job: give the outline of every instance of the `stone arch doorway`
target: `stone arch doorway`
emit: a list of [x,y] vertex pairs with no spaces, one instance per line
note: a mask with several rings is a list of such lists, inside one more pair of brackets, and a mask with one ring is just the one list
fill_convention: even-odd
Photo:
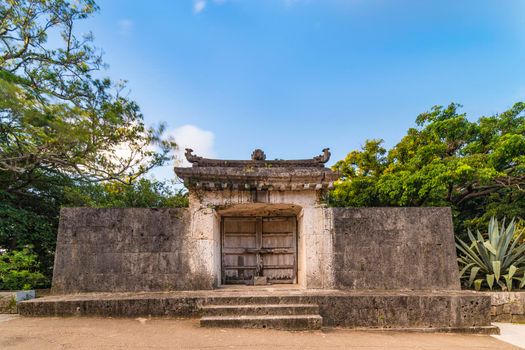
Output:
[[236,205],[220,212],[221,220],[221,281],[223,285],[233,284],[256,285],[279,284],[296,284],[298,280],[298,229],[297,214],[301,211],[301,207],[296,205],[276,204],[272,205],[264,204]]

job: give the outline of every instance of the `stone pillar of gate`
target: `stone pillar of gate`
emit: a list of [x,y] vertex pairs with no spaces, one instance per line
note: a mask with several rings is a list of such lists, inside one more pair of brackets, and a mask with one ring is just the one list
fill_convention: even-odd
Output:
[[214,288],[220,285],[220,273],[221,269],[220,264],[220,218],[217,212],[214,208],[202,206],[200,201],[190,201],[191,223],[191,241],[187,242],[189,254],[187,258],[189,262],[189,266],[191,273],[198,281],[197,285],[202,285],[204,290]]

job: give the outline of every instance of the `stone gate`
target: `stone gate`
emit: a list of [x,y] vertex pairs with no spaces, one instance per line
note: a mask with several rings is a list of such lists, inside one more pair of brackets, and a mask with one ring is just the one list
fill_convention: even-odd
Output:
[[[286,319],[294,325],[315,325],[357,327],[415,328],[420,327],[447,330],[494,330],[490,325],[490,298],[477,293],[461,291],[450,208],[328,208],[323,203],[324,197],[339,176],[324,165],[331,158],[328,148],[319,156],[302,160],[268,160],[262,150],[255,150],[249,160],[222,160],[199,157],[189,148],[185,155],[192,167],[175,167],[175,172],[184,182],[189,192],[189,209],[110,209],[64,208],[61,213],[53,280],[54,296],[21,304],[20,312],[31,315],[88,314],[114,316],[158,315],[167,316],[192,316],[220,311],[226,313],[219,319],[213,314],[200,322],[222,326],[243,321],[230,315],[242,309],[254,312],[293,312],[301,310],[320,314]],[[253,315],[252,324],[269,325],[263,315]],[[250,308],[249,305],[274,303],[266,308]],[[80,296],[69,297],[72,293],[85,293]],[[236,300],[242,300],[243,305],[235,305]],[[303,308],[305,303],[316,307]]]

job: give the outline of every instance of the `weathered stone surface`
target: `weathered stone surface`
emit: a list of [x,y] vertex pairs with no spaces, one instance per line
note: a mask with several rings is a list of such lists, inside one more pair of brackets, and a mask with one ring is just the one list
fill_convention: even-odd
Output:
[[17,313],[17,307],[16,292],[0,292],[0,314],[13,314]]
[[234,305],[229,304],[225,305],[205,305],[200,308],[203,315],[212,316],[234,316],[257,315],[319,315],[319,306],[314,304],[240,304]]
[[314,191],[296,198],[291,191],[283,199],[274,193],[269,203],[255,203],[236,196],[226,198],[211,191],[188,209],[103,209],[71,208],[63,209],[58,238],[53,289],[56,293],[103,291],[148,291],[210,289],[220,283],[221,264],[220,255],[220,233],[221,215],[251,215],[258,211],[298,210],[298,283],[309,288],[374,289],[459,289],[459,278],[456,264],[450,210],[445,208],[324,208],[315,204],[316,197]]
[[53,292],[58,293],[87,292],[94,291],[149,291],[199,289],[208,289],[213,287],[214,277],[190,268],[191,256],[199,254],[198,241],[191,240],[189,227],[190,219],[188,209],[110,209],[64,208],[61,213],[53,280]]
[[447,289],[456,290],[460,289],[458,268],[457,266],[451,213],[449,208],[334,208],[326,210],[332,210],[334,239],[334,271],[336,288],[351,289]]
[[[277,304],[270,304],[263,298],[258,299],[266,303],[254,304],[252,298],[244,298],[240,297],[235,304],[231,304],[231,299],[227,298],[220,298],[216,300],[213,298],[207,300],[200,310],[202,316],[199,323],[203,327],[253,328],[269,328],[293,330],[305,330],[320,329],[322,325],[322,318],[319,314],[319,309],[318,305],[312,304],[296,304],[282,300]],[[227,301],[225,304],[221,304],[221,300]]]
[[491,317],[494,322],[521,322],[525,321],[525,291],[521,291],[517,292],[482,292],[491,297]]
[[292,305],[318,304],[324,327],[367,328],[375,328],[426,329],[440,331],[453,331],[494,332],[495,328],[488,329],[491,323],[490,314],[490,295],[465,291],[334,291],[320,290],[253,292],[231,292],[223,291],[206,291],[155,293],[113,293],[100,294],[96,293],[64,296],[54,296],[19,303],[19,312],[26,316],[101,316],[124,317],[150,316],[165,317],[196,317],[201,315],[203,305],[220,305],[223,309],[228,305]]
[[333,181],[337,180],[338,174],[323,165],[330,159],[329,149],[325,148],[322,155],[310,159],[298,160],[266,160],[263,150],[255,150],[251,160],[230,160],[208,159],[193,155],[191,149],[186,149],[186,159],[193,164],[191,168],[179,167],[174,168],[176,173],[190,190],[202,190],[215,191],[227,189],[234,190],[264,190],[268,191],[297,190],[325,190],[333,186]]
[[314,330],[322,328],[322,317],[318,315],[289,315],[281,316],[270,315],[258,316],[251,315],[249,316],[206,316],[201,318],[200,323],[201,327],[237,328],[266,328],[288,330]]

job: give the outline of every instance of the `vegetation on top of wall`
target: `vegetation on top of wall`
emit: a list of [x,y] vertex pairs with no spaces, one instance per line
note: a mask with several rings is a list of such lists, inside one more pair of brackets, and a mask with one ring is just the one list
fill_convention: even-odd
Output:
[[461,269],[460,276],[466,283],[468,287],[474,286],[477,291],[486,286],[492,290],[494,286],[510,291],[515,287],[520,288],[525,288],[525,251],[524,230],[516,230],[516,224],[513,219],[506,227],[504,220],[499,227],[498,221],[494,218],[491,218],[488,228],[488,233],[484,235],[477,231],[475,236],[468,229],[469,244],[458,238],[457,239],[456,247],[460,253],[458,260]]
[[401,141],[389,150],[382,146],[383,140],[367,140],[361,150],[353,150],[342,160],[336,163],[333,168],[342,174],[328,198],[328,203],[333,206],[365,207],[370,206],[450,206],[453,211],[456,233],[465,238],[466,227],[483,228],[492,216],[525,218],[525,103],[520,102],[502,113],[470,121],[465,114],[459,112],[460,105],[453,103],[446,107],[436,106],[416,118],[417,128],[410,128]]
[[65,188],[65,194],[66,202],[63,206],[80,207],[109,208],[126,208],[130,207],[139,208],[167,208],[188,207],[188,197],[185,189],[177,186],[176,181],[161,181],[142,178],[129,185],[121,182],[108,182],[97,184],[88,184],[84,186],[71,187]]

